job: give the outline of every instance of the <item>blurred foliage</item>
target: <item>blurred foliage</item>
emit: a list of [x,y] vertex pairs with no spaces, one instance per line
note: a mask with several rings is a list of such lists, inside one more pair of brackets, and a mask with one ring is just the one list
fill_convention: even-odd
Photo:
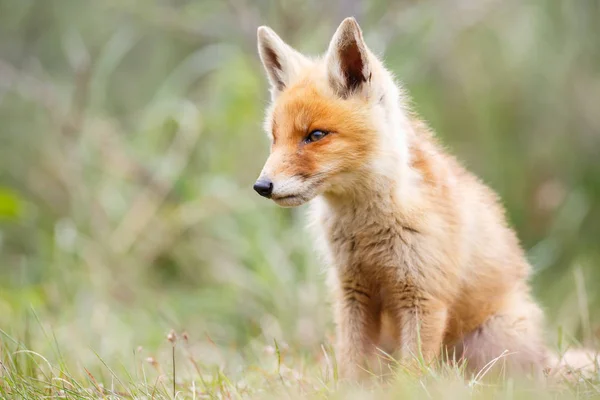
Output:
[[283,210],[253,194],[251,186],[269,152],[261,121],[268,99],[267,84],[256,53],[256,26],[270,24],[287,42],[307,53],[322,53],[340,20],[355,14],[372,49],[382,56],[413,97],[415,109],[429,122],[451,151],[500,194],[536,270],[534,291],[546,309],[551,333],[560,325],[563,331],[589,342],[600,316],[600,181],[600,10],[598,1],[493,0],[479,1],[323,1],[174,0],[0,0],[0,328],[40,349],[48,345],[48,337],[39,332],[52,332],[56,343],[73,351],[63,357],[85,364],[96,358],[90,349],[105,357],[122,358],[138,345],[155,346],[170,328],[185,329],[200,342],[207,333],[218,345],[256,347],[277,339],[317,353],[331,328],[322,267],[314,254],[301,210]]

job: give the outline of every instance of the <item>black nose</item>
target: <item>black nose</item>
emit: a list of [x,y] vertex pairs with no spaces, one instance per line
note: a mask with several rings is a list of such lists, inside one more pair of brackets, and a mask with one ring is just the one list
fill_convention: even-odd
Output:
[[268,198],[270,198],[273,190],[273,184],[270,180],[266,179],[259,179],[254,185],[253,187],[256,192],[262,196]]

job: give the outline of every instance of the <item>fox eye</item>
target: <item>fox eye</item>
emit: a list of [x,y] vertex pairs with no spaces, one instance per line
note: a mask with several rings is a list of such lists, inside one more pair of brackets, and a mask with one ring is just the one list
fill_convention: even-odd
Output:
[[321,139],[326,136],[329,133],[324,131],[318,130],[314,130],[306,137],[305,142],[308,143],[315,142]]

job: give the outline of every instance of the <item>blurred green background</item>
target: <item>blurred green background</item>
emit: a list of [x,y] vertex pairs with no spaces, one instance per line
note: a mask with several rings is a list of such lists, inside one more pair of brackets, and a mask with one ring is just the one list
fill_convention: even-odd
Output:
[[156,0],[1,0],[0,5],[0,329],[51,358],[55,344],[67,364],[87,366],[98,362],[96,356],[128,363],[138,345],[151,350],[159,348],[169,330],[186,331],[204,360],[240,365],[275,339],[308,354],[321,353],[320,345],[331,340],[331,320],[324,283],[324,270],[312,249],[312,239],[304,228],[304,209],[284,210],[257,196],[251,188],[269,151],[262,125],[263,111],[269,100],[266,80],[256,52],[256,28],[266,23],[300,51],[316,54],[325,51],[332,33],[344,17],[356,15],[369,46],[382,57],[413,97],[415,109],[431,124],[448,148],[500,194],[535,269],[534,293],[547,311],[549,341],[556,341],[559,330],[589,344],[600,323],[600,103],[600,8],[599,1],[504,0],[500,1],[342,1]]

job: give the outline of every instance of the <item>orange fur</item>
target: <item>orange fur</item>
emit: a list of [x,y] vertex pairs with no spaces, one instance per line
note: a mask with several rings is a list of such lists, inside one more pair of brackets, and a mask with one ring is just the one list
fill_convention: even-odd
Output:
[[[273,104],[268,110],[265,126],[272,140],[271,153],[260,176],[273,184],[272,199],[282,206],[294,206],[312,200],[313,220],[326,261],[330,266],[330,278],[338,340],[337,351],[342,377],[359,378],[377,353],[376,347],[386,346],[406,360],[420,352],[428,362],[438,358],[442,349],[458,358],[465,357],[471,371],[478,371],[495,358],[504,354],[501,364],[515,371],[539,371],[547,364],[541,329],[543,321],[541,310],[532,298],[527,280],[531,270],[514,232],[508,225],[496,195],[439,146],[426,126],[411,113],[391,75],[368,49],[356,21],[347,18],[338,29],[324,58],[309,59],[289,47],[269,28],[259,27],[259,51],[272,85]],[[306,138],[314,129],[330,133],[318,141],[307,142]]]

